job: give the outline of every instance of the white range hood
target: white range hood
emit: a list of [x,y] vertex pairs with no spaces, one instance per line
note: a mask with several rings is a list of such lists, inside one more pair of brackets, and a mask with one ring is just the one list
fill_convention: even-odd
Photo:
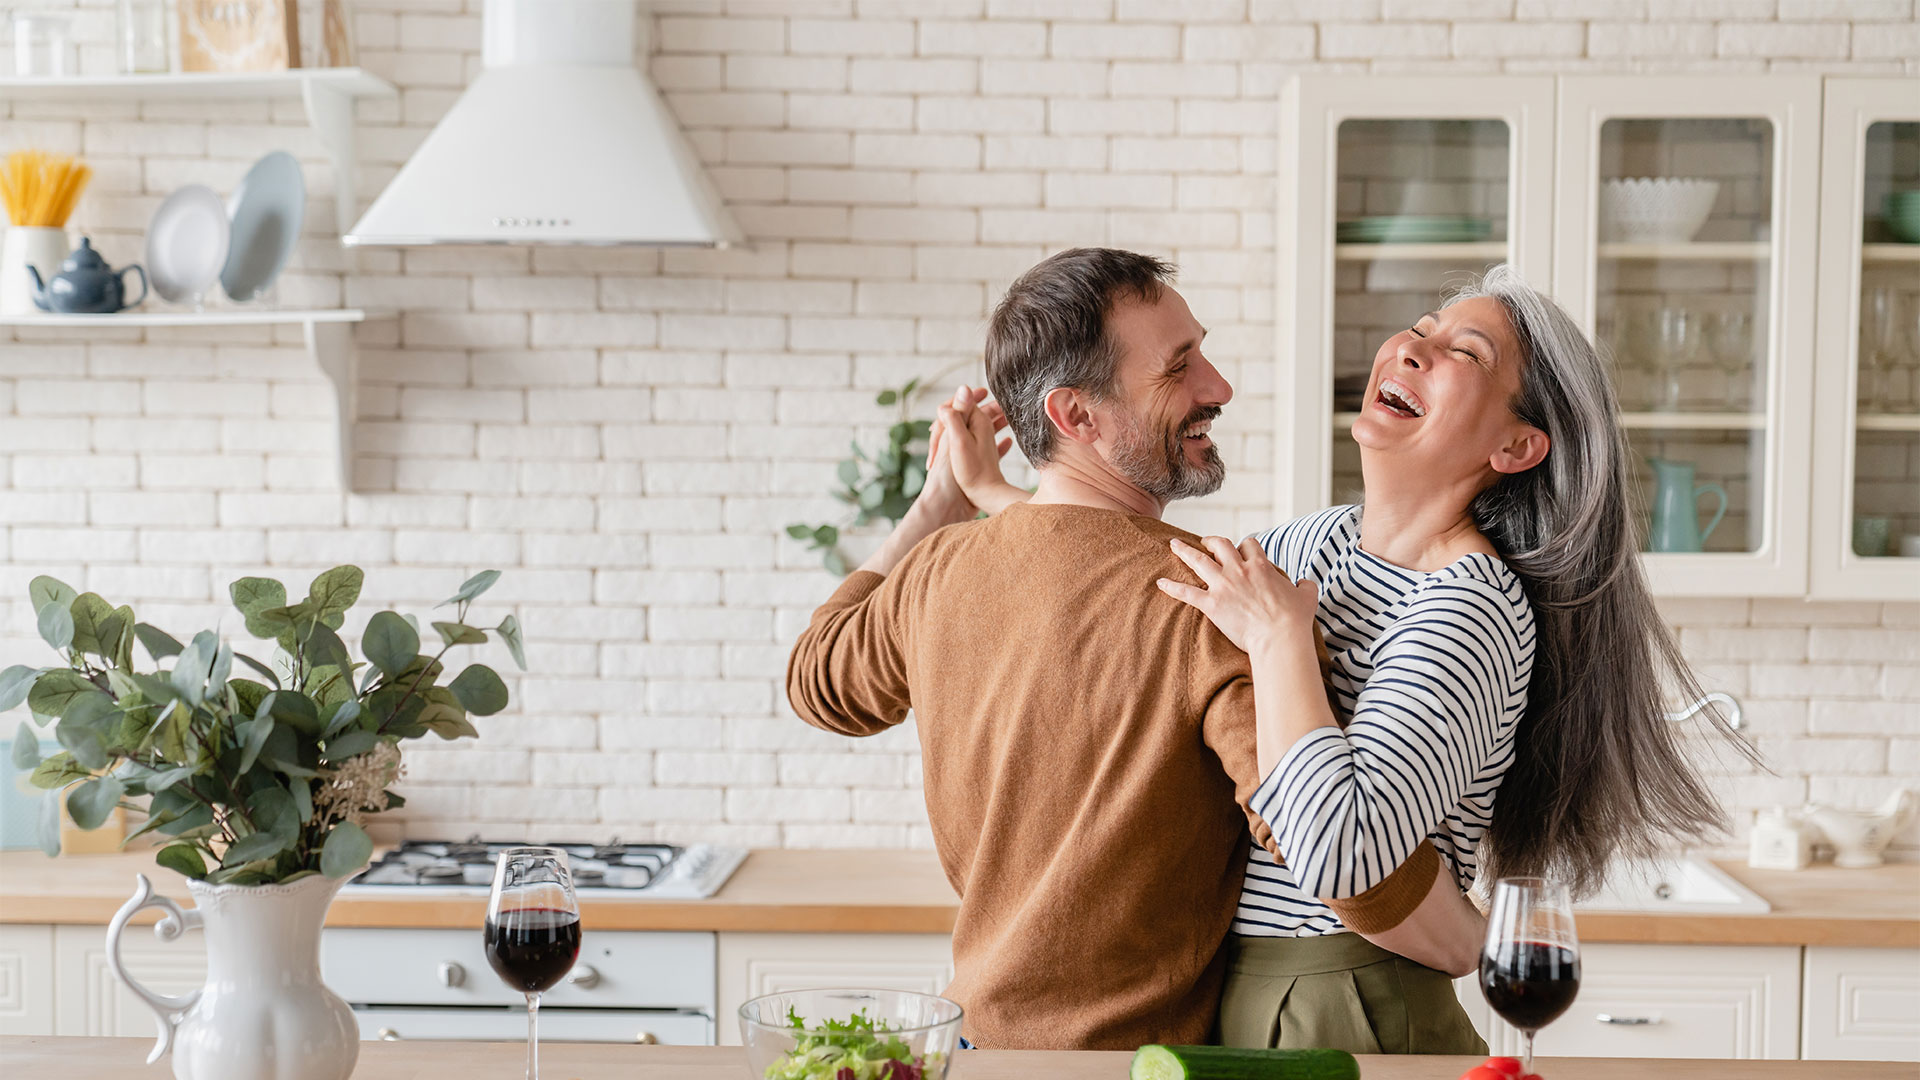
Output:
[[485,0],[483,70],[342,241],[349,246],[460,244],[523,244],[729,246],[743,238],[659,95],[634,63],[635,13],[633,0]]

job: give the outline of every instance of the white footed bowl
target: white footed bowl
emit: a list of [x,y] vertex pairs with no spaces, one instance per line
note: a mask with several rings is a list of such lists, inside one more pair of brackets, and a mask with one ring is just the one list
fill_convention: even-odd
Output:
[[1692,239],[1709,217],[1720,187],[1717,181],[1681,178],[1631,178],[1605,180],[1600,199],[1601,234],[1604,239],[1637,242],[1685,242]]

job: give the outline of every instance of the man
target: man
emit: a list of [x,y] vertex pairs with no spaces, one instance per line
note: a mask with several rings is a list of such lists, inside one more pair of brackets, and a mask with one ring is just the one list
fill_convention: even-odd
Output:
[[[1245,805],[1259,785],[1248,659],[1195,611],[1158,591],[1157,578],[1194,579],[1169,551],[1170,538],[1196,539],[1158,520],[1170,500],[1217,491],[1226,471],[1208,431],[1233,391],[1201,351],[1205,333],[1169,282],[1173,268],[1151,257],[1107,249],[1077,249],[1052,256],[1014,282],[993,316],[985,349],[989,383],[1022,450],[1042,477],[1034,498],[981,522],[938,452],[925,490],[888,540],[819,609],[791,655],[789,701],[809,724],[850,735],[873,735],[915,713],[923,751],[927,807],[941,862],[961,901],[954,937],[955,979],[946,992],[966,1007],[968,1039],[982,1047],[1131,1049],[1145,1042],[1199,1043],[1210,1035],[1223,969],[1220,948],[1238,899],[1249,836],[1272,849],[1271,831]],[[1431,864],[1414,862],[1368,893],[1333,905],[1349,926],[1394,926],[1417,907],[1434,880]]]

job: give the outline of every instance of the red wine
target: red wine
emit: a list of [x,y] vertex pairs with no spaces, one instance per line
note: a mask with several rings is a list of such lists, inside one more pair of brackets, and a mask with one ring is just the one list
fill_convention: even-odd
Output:
[[543,993],[557,983],[575,964],[581,944],[581,928],[578,914],[572,912],[545,908],[523,908],[503,911],[485,921],[484,938],[487,957],[492,967],[511,988],[524,993]]
[[1485,998],[1493,1010],[1514,1027],[1527,1032],[1538,1031],[1568,1010],[1577,995],[1581,970],[1579,957],[1573,950],[1554,944],[1527,941],[1499,943],[1495,955],[1481,955],[1480,982]]

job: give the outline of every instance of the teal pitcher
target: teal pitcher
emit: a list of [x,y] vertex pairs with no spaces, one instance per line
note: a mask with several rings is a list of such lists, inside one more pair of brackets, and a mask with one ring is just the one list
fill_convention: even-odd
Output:
[[[1698,552],[1728,510],[1728,497],[1723,487],[1716,483],[1695,484],[1695,467],[1692,463],[1649,458],[1656,482],[1649,547],[1652,552]],[[1698,498],[1703,494],[1713,494],[1719,498],[1719,507],[1703,530],[1699,525]]]

